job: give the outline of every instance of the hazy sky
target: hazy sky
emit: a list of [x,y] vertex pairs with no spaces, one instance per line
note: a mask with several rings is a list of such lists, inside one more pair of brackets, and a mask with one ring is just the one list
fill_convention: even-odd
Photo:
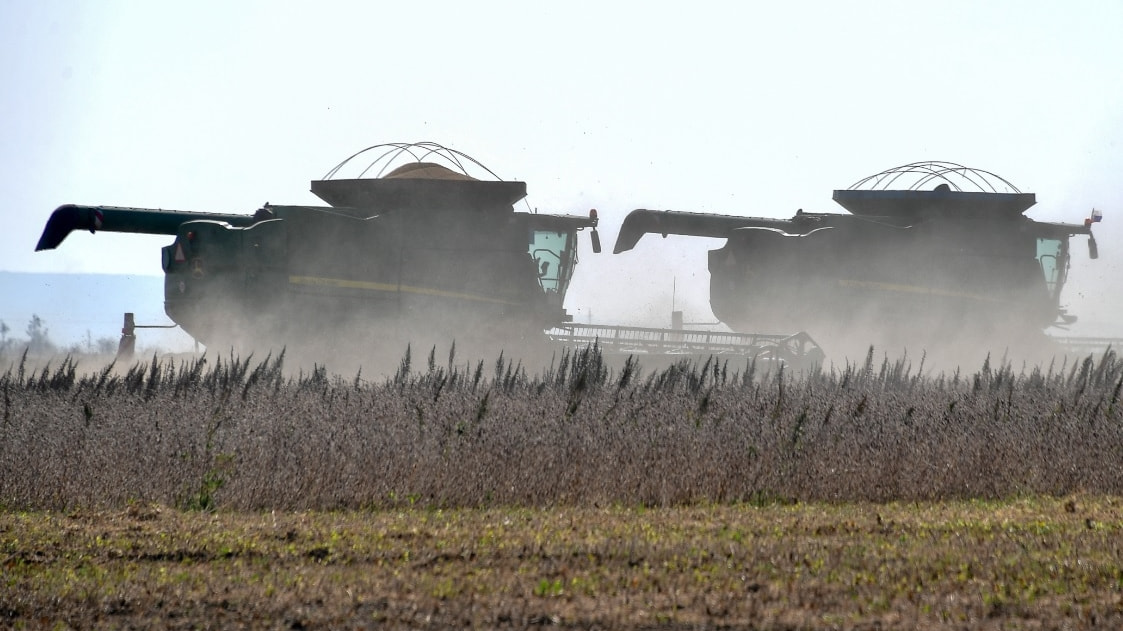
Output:
[[[832,191],[890,167],[921,160],[947,160],[996,172],[1039,200],[1030,217],[1078,223],[1096,206],[1106,217],[1096,228],[1102,259],[1089,263],[1081,239],[1076,243],[1069,303],[1085,321],[1114,323],[1123,251],[1123,5],[1118,0],[1059,2],[565,2],[153,2],[0,0],[0,167],[6,208],[0,238],[0,270],[161,274],[159,248],[169,237],[75,233],[56,252],[32,252],[50,211],[64,202],[248,213],[263,203],[318,204],[308,185],[357,149],[384,142],[435,141],[468,153],[505,178],[527,181],[531,205],[541,211],[577,213],[599,208],[608,252],[622,216],[636,207],[787,217],[797,208],[833,212]],[[631,253],[592,255],[586,246],[567,305],[580,319],[669,319],[672,282],[687,319],[709,319],[705,252],[720,241],[648,237]]]

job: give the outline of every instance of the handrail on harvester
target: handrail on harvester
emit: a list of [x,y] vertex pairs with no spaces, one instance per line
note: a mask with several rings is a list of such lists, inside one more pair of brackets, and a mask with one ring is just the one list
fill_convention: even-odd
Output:
[[547,330],[547,336],[553,343],[570,347],[588,346],[596,344],[604,353],[651,356],[708,356],[757,357],[780,360],[789,363],[805,364],[822,361],[824,355],[822,349],[807,333],[783,334],[740,333],[734,332],[590,324],[567,324]]
[[1114,352],[1118,349],[1123,348],[1123,338],[1074,336],[1049,336],[1050,340],[1066,353],[1077,355],[1098,354],[1106,353],[1110,349]]

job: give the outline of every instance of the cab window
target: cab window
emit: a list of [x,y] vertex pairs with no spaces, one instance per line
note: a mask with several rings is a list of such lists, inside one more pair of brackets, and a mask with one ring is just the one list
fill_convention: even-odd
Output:
[[1037,258],[1050,296],[1055,297],[1058,283],[1063,283],[1061,253],[1061,243],[1060,239],[1037,238]]
[[568,282],[572,264],[571,259],[570,234],[565,232],[534,230],[532,234],[529,250],[530,255],[534,259],[540,284],[543,290],[548,293],[564,293]]

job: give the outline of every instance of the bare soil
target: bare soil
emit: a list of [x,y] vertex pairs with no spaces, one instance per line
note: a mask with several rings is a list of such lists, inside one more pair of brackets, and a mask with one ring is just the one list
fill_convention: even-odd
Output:
[[1123,623],[1123,500],[1110,496],[1072,495],[985,502],[798,504],[771,503],[650,508],[626,507],[351,510],[343,512],[197,512],[137,503],[116,511],[0,512],[0,628],[521,628],[545,626],[639,629],[749,628],[754,629],[1050,629],[1119,628]]

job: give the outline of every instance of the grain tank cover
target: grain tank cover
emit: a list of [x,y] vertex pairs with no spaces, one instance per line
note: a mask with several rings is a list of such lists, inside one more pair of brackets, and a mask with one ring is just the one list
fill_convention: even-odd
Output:
[[509,212],[514,204],[525,197],[527,193],[525,181],[483,181],[434,163],[420,162],[403,165],[380,178],[330,179],[311,181],[311,191],[330,205],[337,207],[373,208],[382,211],[400,210],[421,211],[494,211]]
[[1035,204],[1035,195],[1031,193],[1005,193],[953,191],[946,185],[939,185],[932,191],[909,190],[834,190],[833,199],[850,213],[861,216],[896,217],[914,217],[927,214],[961,214],[984,215],[996,218],[1014,218]]
[[1023,193],[1007,180],[991,172],[954,163],[929,161],[912,163],[892,168],[862,179],[846,190],[834,190],[833,199],[853,215],[909,219],[936,216],[983,218],[1013,220],[1036,203],[1034,193]]

